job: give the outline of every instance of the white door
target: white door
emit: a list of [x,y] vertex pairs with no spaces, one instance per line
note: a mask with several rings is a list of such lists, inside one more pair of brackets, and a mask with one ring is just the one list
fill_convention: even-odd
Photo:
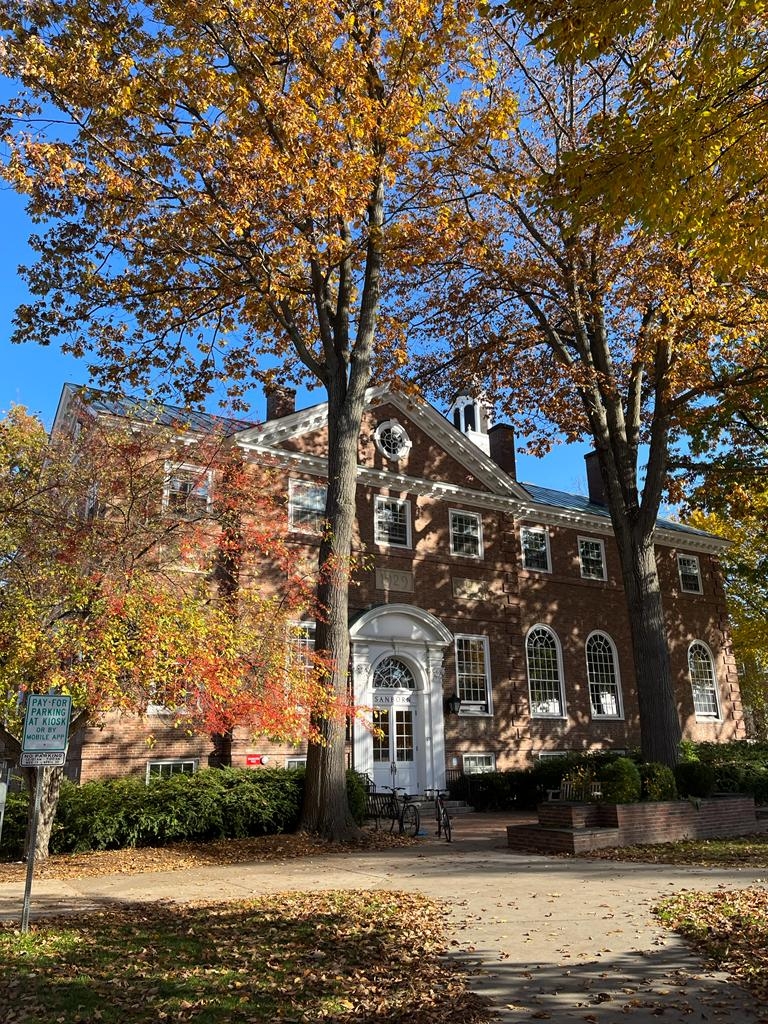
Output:
[[374,781],[378,789],[388,786],[404,788],[408,793],[415,794],[418,790],[416,720],[418,712],[415,676],[410,668],[399,658],[388,656],[381,660],[374,669],[373,684],[373,723],[376,730],[373,736],[373,759]]

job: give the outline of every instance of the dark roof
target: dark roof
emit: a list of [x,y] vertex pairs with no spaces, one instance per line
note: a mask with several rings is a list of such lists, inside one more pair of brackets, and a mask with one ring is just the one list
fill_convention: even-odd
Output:
[[82,398],[85,405],[94,412],[98,414],[124,417],[169,428],[191,431],[204,434],[219,431],[228,436],[256,426],[255,422],[217,415],[182,407],[176,407],[148,399],[133,398],[112,393],[103,392],[89,387],[66,384],[65,389]]
[[[586,496],[574,494],[532,484],[523,483],[521,484],[537,504],[552,506],[561,510],[577,512],[604,518],[610,522],[610,516],[606,506],[593,502]],[[669,519],[658,517],[657,526],[661,528],[703,537],[713,536],[708,533]]]

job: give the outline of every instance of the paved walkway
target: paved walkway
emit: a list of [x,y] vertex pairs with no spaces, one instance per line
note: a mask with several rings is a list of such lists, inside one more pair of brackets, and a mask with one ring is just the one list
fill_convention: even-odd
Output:
[[[768,1010],[754,1007],[742,989],[728,983],[724,976],[707,970],[676,936],[658,927],[649,910],[658,899],[686,888],[743,887],[762,880],[758,874],[513,854],[506,849],[504,828],[510,815],[477,815],[455,818],[455,841],[449,845],[429,838],[415,848],[244,865],[203,867],[186,874],[174,872],[111,876],[65,881],[38,880],[33,887],[32,917],[47,913],[78,912],[118,902],[214,900],[247,897],[261,892],[342,888],[419,891],[449,904],[453,930],[452,955],[476,968],[473,985],[491,998],[504,1024],[546,1019],[561,1024],[577,1021],[592,1024],[647,1024],[706,1021],[751,1024],[768,1021]],[[0,884],[0,919],[19,919],[23,884]]]

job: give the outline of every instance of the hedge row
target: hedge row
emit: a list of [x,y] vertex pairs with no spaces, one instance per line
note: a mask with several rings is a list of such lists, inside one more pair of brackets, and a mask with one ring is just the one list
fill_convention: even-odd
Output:
[[[532,810],[547,797],[547,791],[559,789],[564,777],[578,776],[602,780],[604,795],[618,796],[617,802],[631,802],[636,785],[632,771],[623,763],[617,770],[609,767],[619,760],[629,760],[610,751],[543,759],[530,768],[458,777],[449,785],[452,798],[465,800],[478,810]],[[638,753],[629,756],[640,771],[640,799],[674,799],[674,789],[680,797],[706,797],[715,792],[752,794],[758,804],[768,803],[768,744],[739,743],[726,744],[682,744],[683,759],[674,772],[674,784],[671,788],[668,771],[664,766],[643,763]]]
[[[51,838],[50,852],[59,853],[160,845],[182,840],[199,841],[221,838],[239,838],[292,831],[297,826],[303,793],[304,770],[268,769],[258,770],[226,769],[204,769],[192,775],[181,774],[145,783],[141,776],[76,785],[64,780]],[[9,794],[0,849],[0,859],[19,859],[22,855],[28,804],[26,795]],[[362,820],[366,798],[357,776],[348,772],[348,797],[354,818]]]

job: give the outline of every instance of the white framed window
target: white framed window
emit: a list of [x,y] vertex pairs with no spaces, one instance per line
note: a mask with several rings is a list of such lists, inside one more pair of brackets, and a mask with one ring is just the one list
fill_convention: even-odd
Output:
[[99,518],[103,518],[105,513],[105,509],[99,498],[99,487],[97,482],[93,482],[88,487],[86,491],[84,513],[86,521],[91,522]]
[[587,676],[592,718],[623,718],[623,709],[617,655],[612,639],[606,633],[595,631],[587,638],[585,649],[587,668]]
[[166,475],[164,487],[163,502],[164,509],[182,518],[192,519],[209,513],[212,506],[213,489],[212,485],[213,475],[212,470],[190,465],[174,465],[166,462]]
[[578,544],[581,577],[585,579],[605,581],[607,577],[606,573],[604,541],[598,538],[578,537]]
[[306,755],[300,756],[295,756],[291,755],[285,757],[285,768],[292,770],[300,769],[306,767],[307,758]]
[[697,719],[704,719],[715,720],[720,718],[718,691],[714,668],[714,661],[710,650],[702,641],[696,640],[690,644],[688,652],[688,664],[692,690],[695,713]]
[[405,458],[412,447],[412,443],[404,427],[395,420],[389,420],[378,424],[374,436],[375,443],[380,452],[387,458],[393,461],[399,461]]
[[289,528],[293,531],[318,535],[322,533],[325,515],[327,489],[325,484],[307,480],[291,479],[289,483]]
[[494,772],[496,769],[496,758],[494,753],[465,753],[462,758],[464,774],[480,774]]
[[477,558],[483,558],[483,547],[482,520],[480,514],[451,509],[449,513],[450,537],[450,548],[451,554]]
[[395,547],[411,548],[411,525],[410,504],[409,500],[376,495],[374,510],[374,536],[377,543]]
[[532,717],[565,718],[565,706],[563,686],[562,656],[559,641],[556,635],[549,627],[537,625],[530,630],[526,638],[526,656]]
[[523,564],[524,568],[540,571],[551,572],[551,565],[549,535],[546,529],[539,527],[522,527],[520,532]]
[[198,770],[199,759],[163,759],[161,760],[151,760],[147,762],[146,775],[146,779],[147,785],[152,779],[163,778],[168,778],[177,774],[192,774]]
[[679,577],[681,590],[686,593],[701,594],[703,591],[700,571],[699,560],[697,556],[682,554],[678,554],[677,559]]
[[455,634],[456,679],[457,695],[462,701],[460,715],[492,715],[490,664],[488,637],[483,636],[464,635]]

